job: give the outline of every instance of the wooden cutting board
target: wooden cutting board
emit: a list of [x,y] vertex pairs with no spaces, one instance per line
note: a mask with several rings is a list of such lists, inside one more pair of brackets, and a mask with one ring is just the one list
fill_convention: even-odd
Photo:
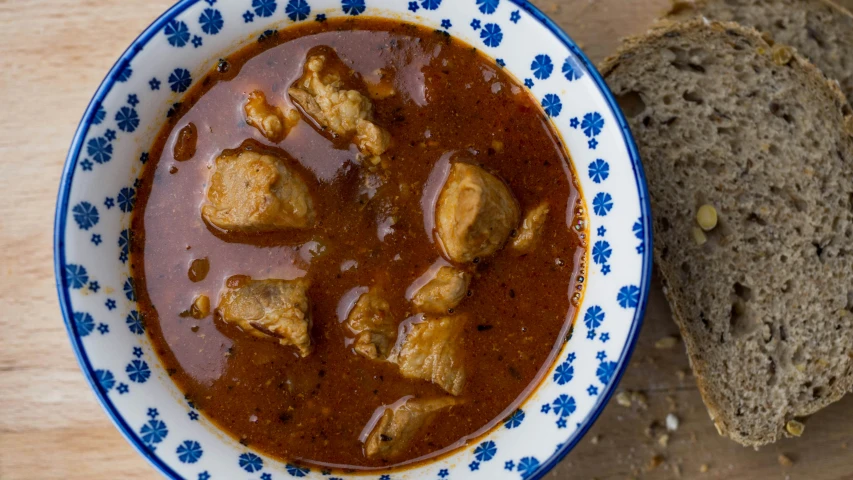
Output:
[[[100,81],[124,48],[155,18],[170,5],[171,0],[0,0],[0,25],[4,34],[0,47],[0,293],[0,479],[80,479],[157,478],[156,472],[139,457],[108,421],[78,369],[63,326],[55,294],[52,261],[52,225],[55,196],[65,154],[79,118]],[[612,401],[588,436],[547,478],[648,478],[853,479],[853,395],[809,419],[804,438],[784,441],[759,451],[744,448],[717,436],[689,373],[683,346],[662,350],[654,348],[657,340],[677,332],[658,286],[653,290],[642,338],[620,389],[643,392],[648,407],[623,407]],[[621,36],[644,31],[670,0],[542,0],[534,2],[554,18],[598,61],[613,50]],[[678,430],[670,433],[667,447],[659,445],[660,425],[671,410],[681,419]],[[793,461],[793,466],[783,467],[777,459],[782,453]]]

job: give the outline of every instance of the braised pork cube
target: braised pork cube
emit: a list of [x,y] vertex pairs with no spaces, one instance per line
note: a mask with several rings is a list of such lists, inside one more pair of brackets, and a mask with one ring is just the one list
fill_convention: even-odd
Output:
[[448,266],[440,267],[434,277],[416,292],[412,299],[412,303],[422,312],[439,314],[445,313],[454,308],[466,297],[471,278],[470,273]]
[[451,168],[448,178],[439,196],[436,217],[437,234],[449,259],[456,262],[465,263],[493,254],[504,245],[512,231],[518,224],[520,215],[519,208],[509,188],[499,179],[480,167],[463,163],[455,163]]
[[367,438],[364,446],[367,457],[389,459],[395,457],[405,452],[413,439],[432,422],[440,411],[458,404],[458,400],[451,397],[429,399],[410,399],[396,408],[387,408],[382,416]]
[[283,159],[251,151],[243,151],[236,154],[224,154],[216,159],[214,172],[210,179],[207,195],[208,203],[202,207],[202,216],[209,223],[225,231],[249,233],[311,228],[315,223],[315,214],[313,200],[307,185],[299,175],[285,164]]
[[396,335],[396,326],[391,316],[389,303],[382,298],[380,291],[371,288],[369,292],[362,294],[347,318],[346,323],[351,332],[356,335],[353,347],[357,353],[371,359],[385,358],[388,354]]
[[301,279],[290,281],[274,279],[262,280],[253,280],[247,277],[237,276],[228,279],[227,288],[221,295],[218,311],[223,321],[237,326],[243,331],[256,337],[276,340],[282,345],[296,347],[302,357],[309,355],[313,349],[310,333],[312,326],[311,309],[307,291],[310,282]]
[[357,134],[355,138],[355,142],[361,152],[367,155],[378,156],[383,154],[389,147],[391,138],[388,132],[374,123],[369,121],[359,121],[356,128]]
[[413,324],[402,345],[393,360],[398,366],[403,377],[431,381],[451,394],[458,396],[462,391],[466,378],[463,362],[464,353],[461,337],[464,329],[465,317],[458,316],[432,319]]
[[362,153],[366,155],[377,156],[382,155],[387,149],[391,142],[390,133],[373,123],[373,105],[370,99],[357,90],[348,90],[343,88],[340,76],[336,73],[323,73],[327,63],[326,55],[313,55],[307,59],[305,75],[289,91],[290,96],[314,122],[340,136],[352,138]]
[[191,160],[195,155],[197,150],[198,134],[197,128],[193,123],[189,123],[179,131],[173,150],[173,158],[177,161],[181,162]]
[[550,209],[548,203],[543,202],[526,215],[520,229],[511,244],[512,249],[519,255],[527,254],[533,251],[537,244],[543,232],[545,223],[546,223]]
[[200,295],[195,298],[191,307],[189,311],[191,317],[197,319],[202,319],[209,315],[210,311],[210,298],[206,295]]
[[257,129],[264,137],[273,142],[279,142],[284,139],[289,131],[299,121],[299,114],[295,109],[290,109],[285,113],[278,107],[273,106],[268,103],[265,94],[259,90],[255,90],[250,95],[247,102],[244,107],[247,123]]

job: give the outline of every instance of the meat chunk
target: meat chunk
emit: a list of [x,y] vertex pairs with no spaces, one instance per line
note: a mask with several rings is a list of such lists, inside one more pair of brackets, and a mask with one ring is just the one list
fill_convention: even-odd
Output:
[[395,408],[387,407],[365,442],[365,451],[368,457],[377,457],[385,459],[389,459],[404,453],[415,436],[424,429],[432,422],[439,411],[449,408],[459,403],[457,399],[450,397],[429,399],[410,399]]
[[173,158],[177,161],[182,162],[192,159],[195,155],[197,150],[198,132],[197,128],[193,123],[189,123],[180,130],[176,139],[173,151]]
[[459,395],[464,387],[466,376],[463,364],[463,356],[462,336],[465,321],[465,317],[444,317],[425,321],[413,325],[394,359],[404,377],[431,381],[453,395]]
[[296,347],[302,357],[309,355],[313,349],[310,333],[312,326],[311,309],[307,291],[309,284],[308,280],[301,279],[290,281],[274,279],[262,280],[253,280],[247,277],[238,276],[229,278],[227,285],[228,289],[221,295],[218,311],[223,321],[237,326],[243,331],[256,337],[276,339],[282,345]]
[[208,203],[202,207],[202,216],[209,223],[223,230],[248,233],[277,231],[290,228],[303,229],[313,227],[315,220],[315,214],[313,200],[307,185],[297,173],[286,166],[282,159],[252,151],[243,151],[236,154],[224,154],[217,158],[207,194]]
[[391,316],[389,303],[382,298],[381,293],[373,289],[360,297],[347,318],[346,323],[349,328],[356,336],[354,348],[359,354],[372,359],[385,358],[388,354],[396,334],[396,326]]
[[526,215],[518,233],[512,242],[511,247],[518,255],[528,254],[534,250],[542,233],[549,214],[550,208],[547,202],[543,202]]
[[251,93],[245,106],[244,107],[247,123],[255,128],[270,141],[275,142],[279,142],[284,139],[289,130],[299,121],[299,115],[296,110],[290,109],[284,114],[279,107],[275,107],[269,104],[264,93],[258,90]]
[[210,311],[210,298],[206,295],[198,295],[195,299],[190,309],[190,316],[196,319],[202,319],[209,315]]
[[379,69],[374,72],[374,75],[378,77],[378,81],[374,82],[368,82],[366,85],[368,95],[375,100],[383,100],[397,95],[397,91],[394,86],[393,79],[386,71]]
[[442,314],[454,308],[466,297],[471,278],[470,273],[448,266],[443,266],[438,270],[433,278],[416,292],[412,299],[412,303],[422,312]]
[[462,263],[469,262],[479,257],[485,257],[493,254],[504,245],[513,229],[518,225],[520,213],[519,208],[509,188],[499,179],[478,166],[461,163],[455,163],[451,168],[448,179],[439,196],[436,217],[437,234],[442,245],[450,260]]
[[356,128],[357,135],[354,141],[362,153],[375,156],[382,155],[387,149],[390,144],[390,134],[384,129],[369,121],[359,121]]
[[336,73],[322,74],[327,62],[326,55],[313,55],[306,61],[306,72],[302,79],[289,89],[289,94],[316,123],[331,130],[334,134],[353,139],[363,154],[377,156],[383,154],[390,145],[391,138],[387,131],[373,123],[373,105],[369,98],[356,90],[343,89],[340,76]]

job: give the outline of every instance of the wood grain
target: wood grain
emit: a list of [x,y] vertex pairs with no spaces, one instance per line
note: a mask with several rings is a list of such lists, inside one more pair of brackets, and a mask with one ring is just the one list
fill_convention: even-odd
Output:
[[834,0],[835,2],[849,10],[853,11],[853,0]]
[[[171,3],[167,0],[0,0],[0,25],[4,34],[0,54],[0,309],[0,479],[80,479],[157,478],[156,472],[127,444],[102,411],[78,369],[59,312],[54,286],[51,243],[54,203],[63,161],[78,120],[100,81],[127,44]],[[800,478],[831,480],[853,479],[853,414],[853,396],[810,418],[805,436],[754,452],[717,436],[690,377],[679,379],[676,372],[689,369],[682,347],[657,351],[654,341],[677,332],[660,291],[655,288],[639,347],[620,388],[646,392],[648,409],[626,408],[612,402],[584,441],[550,474],[550,478],[674,478],[678,468],[683,478]],[[622,35],[642,32],[669,0],[566,0],[536,2],[584,46],[595,61],[610,53]],[[670,408],[669,397],[682,424],[664,448],[643,433],[652,421],[662,423]],[[791,468],[780,467],[777,457],[783,452],[796,462]],[[658,468],[647,469],[653,455],[663,456]],[[708,473],[698,474],[701,464],[709,465]]]

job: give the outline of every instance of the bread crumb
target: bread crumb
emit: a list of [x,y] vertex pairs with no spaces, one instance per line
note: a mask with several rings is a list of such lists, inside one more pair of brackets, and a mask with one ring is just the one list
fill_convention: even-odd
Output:
[[648,408],[648,399],[645,393],[638,391],[630,392],[630,399],[632,403],[636,403],[639,408],[644,410]]
[[778,461],[781,466],[786,468],[790,468],[794,465],[794,461],[791,458],[784,454],[780,454],[778,457]]
[[710,466],[707,464],[702,464],[699,469],[700,473],[706,473],[710,470]]
[[666,448],[667,448],[668,444],[670,438],[668,434],[662,434],[658,439],[658,443],[661,447]]
[[663,456],[661,455],[654,455],[650,460],[647,466],[647,470],[653,470],[660,466],[664,461],[665,460]]
[[786,425],[786,431],[791,435],[795,437],[800,437],[803,433],[805,426],[802,422],[795,420],[789,420]]
[[675,412],[677,409],[677,405],[676,400],[672,395],[668,395],[666,398],[667,404],[668,404],[668,408],[670,412]]
[[629,393],[625,391],[620,391],[616,396],[616,400],[618,405],[625,407],[631,407],[632,403]]
[[644,435],[649,438],[654,438],[655,436],[655,432],[659,426],[658,422],[657,421],[653,421],[652,423],[647,426],[644,430]]
[[665,421],[667,430],[670,431],[676,431],[679,427],[680,422],[677,416],[670,412],[667,416]]
[[600,436],[598,435],[596,435],[591,438],[590,443],[593,445],[598,445],[600,441]]
[[660,350],[671,349],[676,346],[678,342],[678,338],[674,336],[668,336],[659,339],[655,343],[655,348]]
[[675,373],[679,381],[683,381],[686,377],[687,376],[687,372],[684,370],[677,370]]

